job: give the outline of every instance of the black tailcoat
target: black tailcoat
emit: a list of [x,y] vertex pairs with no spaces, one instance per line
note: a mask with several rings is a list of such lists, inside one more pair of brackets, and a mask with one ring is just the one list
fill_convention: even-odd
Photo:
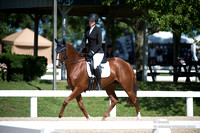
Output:
[[83,39],[80,47],[83,48],[87,47],[86,46],[86,40],[88,39],[89,50],[93,51],[95,53],[103,53],[102,44],[102,36],[101,29],[95,26],[91,33],[89,35],[90,27],[87,27],[85,30]]

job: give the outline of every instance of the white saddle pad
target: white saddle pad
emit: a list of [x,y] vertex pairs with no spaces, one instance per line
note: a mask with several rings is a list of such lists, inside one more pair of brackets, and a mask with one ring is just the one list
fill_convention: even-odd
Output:
[[[106,78],[110,76],[110,66],[108,61],[105,63],[100,65],[101,67],[101,78]],[[87,68],[87,72],[89,77],[95,77],[95,76],[91,74],[90,66],[89,66],[88,62],[86,62]]]

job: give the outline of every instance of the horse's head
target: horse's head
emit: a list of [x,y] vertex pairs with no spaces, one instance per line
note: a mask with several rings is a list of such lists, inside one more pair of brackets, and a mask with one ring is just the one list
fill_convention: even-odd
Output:
[[79,59],[83,57],[80,55],[79,54],[76,50],[71,44],[66,42],[64,38],[63,41],[58,41],[60,40],[55,39],[55,41],[57,44],[56,51],[59,55],[59,59],[58,60],[62,62],[68,62],[72,61],[81,60]]
[[56,44],[57,42],[56,52],[59,53],[60,53],[64,50],[66,50],[66,44],[67,46],[65,39],[62,40],[64,41],[60,41],[56,39],[55,40]]
[[67,44],[64,38],[63,41],[58,41],[60,40],[55,39],[55,41],[57,44],[56,51],[59,55],[59,59],[57,59],[61,62],[64,62],[66,59],[66,46]]

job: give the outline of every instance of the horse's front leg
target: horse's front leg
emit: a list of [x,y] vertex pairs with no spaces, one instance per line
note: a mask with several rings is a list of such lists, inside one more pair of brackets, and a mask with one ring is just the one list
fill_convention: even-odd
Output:
[[68,98],[67,97],[63,103],[61,110],[59,114],[59,118],[61,118],[63,115],[63,111],[64,113],[65,108],[69,102],[79,95],[80,95],[81,91],[79,89],[75,88],[72,92]]
[[79,107],[87,119],[91,118],[90,117],[86,110],[85,109],[83,105],[82,98],[81,94],[77,96],[76,99],[79,106]]

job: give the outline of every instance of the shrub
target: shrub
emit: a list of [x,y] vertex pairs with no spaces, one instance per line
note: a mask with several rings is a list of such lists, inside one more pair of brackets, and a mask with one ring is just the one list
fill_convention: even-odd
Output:
[[40,77],[45,74],[46,70],[47,63],[47,59],[45,57],[37,56],[26,55],[8,54],[1,54],[0,57],[0,63],[5,63],[7,66],[7,81],[28,81],[36,79],[38,77]]

